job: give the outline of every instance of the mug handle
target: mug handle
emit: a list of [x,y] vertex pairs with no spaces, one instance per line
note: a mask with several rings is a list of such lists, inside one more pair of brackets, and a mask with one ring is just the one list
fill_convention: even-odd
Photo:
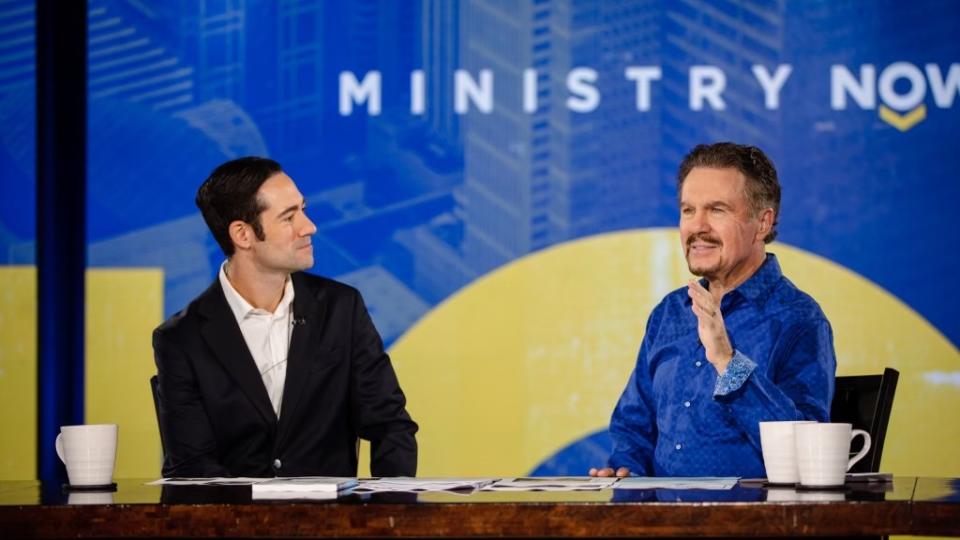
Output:
[[851,433],[850,441],[852,442],[854,438],[861,434],[864,438],[864,443],[863,447],[854,457],[849,460],[846,470],[848,471],[859,461],[864,457],[870,449],[871,445],[871,438],[869,433],[860,429],[854,429]]
[[56,452],[59,458],[64,465],[66,465],[65,454],[62,439],[62,433],[59,433],[55,440],[55,446]]

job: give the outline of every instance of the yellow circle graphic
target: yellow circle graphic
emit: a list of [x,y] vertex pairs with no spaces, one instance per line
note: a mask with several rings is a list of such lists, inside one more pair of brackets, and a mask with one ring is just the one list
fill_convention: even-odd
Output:
[[[391,349],[391,356],[408,399],[408,408],[420,427],[420,476],[523,475],[569,444],[604,427],[632,369],[648,315],[665,294],[683,285],[689,277],[676,229],[646,229],[597,236],[567,243],[524,257],[481,278],[442,303],[407,332]],[[833,325],[839,375],[880,373],[886,365],[901,372],[884,451],[883,470],[899,474],[960,476],[956,447],[960,444],[960,352],[938,331],[906,305],[866,279],[820,257],[777,242],[767,249],[778,256],[785,275],[818,301]]]

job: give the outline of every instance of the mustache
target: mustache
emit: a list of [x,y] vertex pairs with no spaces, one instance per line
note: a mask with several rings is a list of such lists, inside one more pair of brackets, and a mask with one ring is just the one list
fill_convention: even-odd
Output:
[[692,246],[693,243],[699,241],[713,245],[720,246],[722,243],[719,238],[704,233],[693,235],[687,238],[686,245],[688,248]]

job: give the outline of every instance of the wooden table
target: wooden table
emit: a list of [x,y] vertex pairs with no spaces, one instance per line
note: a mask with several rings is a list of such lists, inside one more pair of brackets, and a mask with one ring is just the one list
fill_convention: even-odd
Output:
[[250,487],[146,486],[143,480],[120,480],[116,493],[64,494],[59,486],[47,486],[34,482],[0,482],[0,535],[4,538],[65,538],[88,537],[114,538],[209,537],[261,538],[280,537],[471,537],[765,537],[918,535],[960,536],[960,479],[896,477],[891,486],[862,485],[839,492],[803,492],[742,485],[728,491],[680,491],[668,490],[576,492],[477,493],[466,495],[444,493],[351,495],[332,501],[251,501]]

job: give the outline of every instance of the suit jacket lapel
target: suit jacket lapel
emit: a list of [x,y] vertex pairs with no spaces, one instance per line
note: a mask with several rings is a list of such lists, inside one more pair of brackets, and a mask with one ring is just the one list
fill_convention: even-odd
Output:
[[301,274],[297,273],[291,275],[294,287],[293,318],[295,322],[292,332],[287,360],[287,368],[278,429],[277,447],[283,444],[295,422],[298,411],[298,405],[310,373],[313,369],[318,350],[317,345],[322,334],[326,313],[326,304],[323,300],[323,292],[308,286]]
[[274,425],[277,419],[259,371],[247,346],[235,317],[227,302],[218,279],[208,290],[200,307],[200,314],[206,319],[202,322],[201,333],[207,344],[260,414],[268,425]]

